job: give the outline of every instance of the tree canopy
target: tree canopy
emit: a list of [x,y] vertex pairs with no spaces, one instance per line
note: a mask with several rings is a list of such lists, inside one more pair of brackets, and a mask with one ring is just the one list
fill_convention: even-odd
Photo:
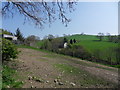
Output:
[[[30,0],[26,0],[22,0],[23,2],[15,2],[15,0],[10,0],[7,2],[3,2],[2,5],[2,14],[4,17],[9,16],[14,16],[16,12],[17,13],[18,13],[23,16],[24,16],[24,22],[30,21],[34,23],[36,25],[40,27],[42,27],[47,23],[51,24],[53,22],[57,19],[61,20],[62,23],[67,26],[67,25],[70,21],[69,17],[68,19],[66,13],[69,12],[74,11],[74,10],[73,6],[76,5],[75,0],[68,0],[65,2],[62,1],[64,0],[54,0],[51,2],[46,2],[45,0],[41,0],[41,2],[30,2]],[[27,1],[25,2],[23,1]]]

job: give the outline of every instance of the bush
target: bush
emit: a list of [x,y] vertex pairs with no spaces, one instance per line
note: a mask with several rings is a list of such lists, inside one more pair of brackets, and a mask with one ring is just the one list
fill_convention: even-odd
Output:
[[43,49],[50,50],[48,51],[58,52],[59,48],[63,48],[64,44],[64,39],[62,38],[55,38],[51,40],[44,40],[43,43],[44,41],[43,46],[42,44],[40,48]]
[[17,58],[17,56],[18,52],[16,47],[11,41],[4,39],[2,39],[2,58],[3,62],[9,60]]
[[72,56],[77,57],[83,59],[90,59],[91,58],[91,54],[85,50],[82,46],[74,45],[73,47],[74,55]]
[[90,61],[91,57],[91,54],[86,51],[82,46],[74,45],[73,46],[66,48],[61,49],[61,50],[58,52],[62,54],[71,56],[76,57],[83,59],[89,59]]

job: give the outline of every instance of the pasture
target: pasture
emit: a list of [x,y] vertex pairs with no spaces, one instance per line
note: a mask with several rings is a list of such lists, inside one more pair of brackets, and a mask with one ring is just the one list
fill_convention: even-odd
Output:
[[115,47],[118,47],[118,43],[108,42],[106,35],[102,41],[98,41],[100,40],[94,35],[73,35],[65,38],[69,39],[68,40],[72,39],[76,39],[77,41],[78,42],[72,45],[80,45],[84,47],[87,51],[93,55],[94,55],[99,58],[103,60],[108,60],[108,58],[112,58],[111,59],[112,62],[116,62],[117,61],[116,58],[116,54],[114,50]]

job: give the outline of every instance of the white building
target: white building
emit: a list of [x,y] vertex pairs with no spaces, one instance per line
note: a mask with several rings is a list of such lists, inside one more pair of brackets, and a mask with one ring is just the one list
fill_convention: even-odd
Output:
[[67,48],[67,42],[64,43],[64,48]]
[[17,40],[17,37],[16,37],[12,35],[3,34],[3,38],[4,38],[12,40]]

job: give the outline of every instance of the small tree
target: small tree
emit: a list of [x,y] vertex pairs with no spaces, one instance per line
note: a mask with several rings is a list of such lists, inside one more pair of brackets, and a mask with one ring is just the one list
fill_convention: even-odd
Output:
[[103,40],[104,36],[104,34],[100,32],[99,32],[97,36],[100,40],[101,42]]
[[17,28],[15,35],[19,41],[24,42],[24,38],[22,33],[21,32],[19,28]]
[[48,40],[51,41],[52,41],[53,38],[54,40],[54,36],[50,34],[48,36]]
[[64,37],[64,43],[68,41],[67,38]]
[[70,41],[70,44],[73,44],[72,38]]
[[76,40],[74,38],[73,42],[76,43]]
[[82,32],[81,35],[84,35],[84,32]]
[[63,48],[64,43],[64,39],[62,38],[56,38],[51,41],[52,47],[53,52],[54,51],[58,51],[59,48]]
[[40,40],[39,39],[37,36],[31,35],[32,36],[28,36],[25,40],[25,44],[30,46],[34,46],[36,41]]

